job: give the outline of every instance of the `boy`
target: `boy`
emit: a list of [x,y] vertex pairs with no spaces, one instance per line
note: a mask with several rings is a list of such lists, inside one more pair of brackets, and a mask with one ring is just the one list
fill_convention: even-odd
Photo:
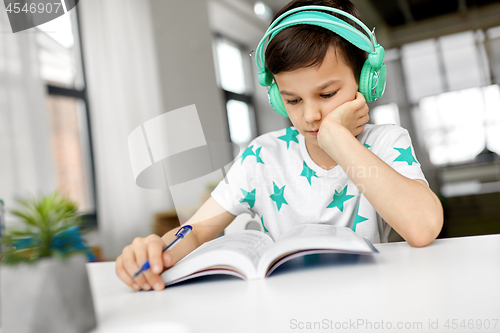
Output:
[[[442,227],[443,219],[442,207],[436,195],[430,190],[413,152],[408,132],[400,127],[391,125],[365,125],[369,119],[365,98],[358,91],[359,80],[366,57],[365,52],[330,30],[307,24],[300,24],[285,28],[272,37],[265,52],[265,64],[276,84],[285,108],[284,115],[289,117],[294,126],[262,135],[253,140],[232,166],[227,175],[227,182],[221,181],[208,200],[187,223],[193,225],[193,231],[172,250],[162,253],[162,249],[177,231],[170,231],[161,238],[155,235],[136,239],[123,250],[116,263],[116,274],[128,285],[136,290],[163,289],[164,284],[159,274],[205,242],[213,239],[241,213],[259,214],[265,232],[275,239],[292,226],[303,223],[324,223],[346,226],[374,242],[386,242],[391,226],[412,246],[426,246],[437,237]],[[312,5],[329,6],[359,17],[357,10],[349,0],[295,0],[283,8],[275,17],[295,8]],[[149,258],[152,269],[133,281],[130,276]],[[339,15],[335,15],[356,27],[356,23]]]

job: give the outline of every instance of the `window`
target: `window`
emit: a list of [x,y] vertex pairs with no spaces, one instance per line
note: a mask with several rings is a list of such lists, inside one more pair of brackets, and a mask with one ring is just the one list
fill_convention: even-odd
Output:
[[52,145],[59,189],[79,204],[79,210],[88,225],[96,225],[95,183],[93,169],[92,149],[90,131],[85,83],[81,53],[78,25],[77,8],[58,18],[37,27],[36,39],[39,47],[38,55],[40,75],[47,85],[48,96],[46,101]]
[[251,139],[251,126],[249,120],[249,111],[248,104],[243,102],[231,99],[226,104],[228,114],[229,126],[231,130],[230,134],[232,142],[239,144],[243,144],[248,143]]
[[405,45],[402,48],[402,61],[410,102],[417,102],[423,97],[436,95],[446,91],[452,91],[475,87],[483,86],[491,84],[490,77],[490,70],[484,44],[485,35],[482,30],[470,31],[440,37],[436,39],[431,39]]
[[419,121],[426,148],[429,152],[431,161],[434,165],[442,165],[454,163],[471,161],[486,147],[490,150],[500,154],[500,89],[498,85],[493,85],[481,88],[473,88],[459,91],[449,92],[421,99],[413,114]]
[[444,83],[441,74],[440,61],[438,52],[438,45],[436,41],[432,39],[404,45],[401,50],[403,71],[408,92],[408,97],[411,102],[417,102],[420,98],[431,95],[435,95],[444,91]]
[[[221,36],[216,36],[214,48],[216,56],[217,80],[219,87],[223,90],[224,94],[229,127],[230,138],[232,142],[242,147],[246,146],[258,133],[256,124],[255,113],[252,100],[253,94],[250,63],[249,50],[247,53],[246,48],[231,41]],[[238,155],[239,151],[233,151],[234,156]]]
[[481,30],[464,32],[409,44],[402,47],[402,65],[408,93],[408,97],[413,109],[412,116],[421,141],[429,153],[431,162],[435,165],[444,166],[448,164],[464,163],[474,161],[476,156],[487,149],[500,154],[500,126],[500,92],[498,84],[492,84],[492,79],[498,81],[498,64],[500,60],[498,49],[499,28],[493,28],[485,32]]
[[451,91],[482,86],[490,84],[488,75],[487,62],[483,61],[481,54],[484,50],[484,33],[480,30],[476,32],[469,31],[441,37],[439,39],[440,47],[442,54],[445,75],[448,88]]
[[246,93],[245,75],[244,74],[243,62],[241,52],[237,47],[224,40],[219,40],[217,44],[217,50],[220,79],[220,85],[224,90],[239,94],[243,94]]
[[500,84],[500,26],[493,28],[486,31],[487,38],[486,42],[488,46],[489,54],[489,64],[491,64],[491,69],[493,76],[494,81],[498,84]]
[[389,103],[391,104],[382,105],[374,107],[370,113],[374,123],[377,125],[380,124],[391,124],[400,125],[399,109],[396,103]]

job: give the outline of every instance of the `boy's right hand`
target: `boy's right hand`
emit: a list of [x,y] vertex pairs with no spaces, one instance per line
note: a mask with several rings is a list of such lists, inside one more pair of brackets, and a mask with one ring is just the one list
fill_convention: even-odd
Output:
[[[193,230],[174,248],[165,252],[161,252],[168,242],[174,238],[176,233],[180,227],[171,230],[161,237],[155,234],[150,235],[145,238],[139,237],[135,238],[132,243],[124,248],[121,255],[116,259],[116,273],[123,282],[135,290],[143,289],[149,291],[152,287],[156,290],[164,290],[165,284],[160,275],[165,269],[170,268],[185,256],[190,253],[202,244],[215,238],[234,220],[235,216],[228,212],[211,197],[198,210],[186,223],[193,226]],[[131,277],[148,259],[151,268],[133,281]]]
[[329,132],[334,131],[333,123],[339,124],[349,130],[354,137],[356,137],[364,131],[364,125],[370,120],[368,106],[364,97],[360,92],[356,92],[355,99],[347,101],[335,108],[333,111],[326,115],[321,123],[318,135],[318,143],[320,147],[322,147],[321,142],[331,142],[332,138]]
[[[165,284],[160,275],[166,267],[170,267],[170,257],[167,252],[161,252],[166,245],[162,238],[154,233],[144,238],[140,237],[135,238],[132,243],[124,248],[121,255],[116,259],[116,273],[121,280],[126,284],[137,291],[141,289],[148,290],[152,288],[158,291],[164,289]],[[150,268],[145,272],[134,280],[131,277],[148,259],[150,263]]]

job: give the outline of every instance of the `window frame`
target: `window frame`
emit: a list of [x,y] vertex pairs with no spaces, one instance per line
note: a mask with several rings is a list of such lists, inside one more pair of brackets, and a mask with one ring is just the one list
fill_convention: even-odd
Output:
[[[213,35],[213,44],[214,60],[216,68],[216,73],[218,88],[222,91],[224,106],[226,113],[228,135],[228,139],[232,142],[230,135],[229,114],[228,115],[227,102],[230,100],[236,100],[247,104],[249,108],[249,121],[251,125],[250,132],[251,130],[251,136],[250,141],[259,135],[258,119],[255,107],[254,98],[254,82],[251,69],[251,63],[248,62],[252,59],[248,59],[243,55],[250,54],[249,48],[245,45],[220,33],[216,32]],[[244,78],[246,86],[246,93],[237,93],[226,90],[222,87],[220,77],[219,60],[217,52],[217,43],[226,41],[239,49],[242,56],[242,62]]]
[[76,26],[77,28],[76,37],[78,43],[80,60],[81,60],[82,80],[83,89],[61,87],[48,83],[46,85],[46,91],[48,96],[67,97],[78,99],[83,101],[85,117],[86,117],[89,154],[90,176],[89,181],[92,188],[92,194],[94,207],[94,211],[90,213],[81,214],[82,223],[79,228],[83,229],[97,227],[97,213],[98,209],[97,204],[97,197],[95,173],[94,156],[92,137],[90,110],[88,100],[87,84],[85,72],[85,65],[81,39],[80,14],[76,5],[73,10],[75,10]]

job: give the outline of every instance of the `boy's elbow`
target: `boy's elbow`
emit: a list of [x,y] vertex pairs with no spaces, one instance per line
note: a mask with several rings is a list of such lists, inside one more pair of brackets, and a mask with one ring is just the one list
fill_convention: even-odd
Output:
[[426,228],[422,228],[417,232],[412,233],[412,235],[406,240],[409,245],[413,247],[423,247],[428,246],[431,242],[437,238],[442,229],[444,220],[443,215],[441,210],[440,214],[436,214],[436,216],[428,221],[429,222]]
[[411,246],[414,247],[425,247],[429,245],[437,236],[433,237],[429,236],[421,236],[417,237],[412,237],[409,239],[407,239],[407,243]]

